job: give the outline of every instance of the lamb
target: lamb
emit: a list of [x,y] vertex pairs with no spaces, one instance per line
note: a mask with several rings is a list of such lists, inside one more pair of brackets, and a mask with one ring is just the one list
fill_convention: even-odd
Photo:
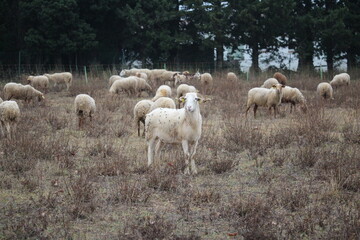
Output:
[[171,88],[169,86],[165,85],[162,85],[157,89],[156,94],[152,100],[152,101],[156,101],[158,98],[163,97],[171,97],[172,93]]
[[330,80],[330,85],[334,88],[335,88],[347,85],[347,87],[350,83],[350,75],[346,73],[342,73],[335,75],[331,81]]
[[279,72],[275,72],[273,76],[273,78],[277,79],[280,84],[285,85],[287,84],[287,80],[286,76]]
[[74,105],[75,107],[75,112],[78,118],[78,127],[81,128],[84,122],[86,117],[89,117],[90,121],[92,121],[92,116],[96,111],[96,107],[95,100],[90,96],[86,94],[80,94],[75,97]]
[[[145,122],[145,133],[148,146],[148,166],[151,166],[154,158],[154,150],[155,152],[155,157],[157,157],[163,143],[181,143],[185,156],[185,174],[190,174],[189,167],[189,161],[191,164],[191,172],[197,175],[197,171],[194,158],[193,157],[196,152],[198,142],[201,136],[202,128],[202,117],[200,113],[199,101],[207,101],[198,97],[196,93],[188,93],[184,96],[180,98],[184,99],[185,104],[184,108],[178,109],[158,108],[148,114],[147,114]],[[189,145],[193,145],[192,146],[189,151]]]
[[329,99],[333,100],[334,99],[333,94],[333,89],[331,85],[329,83],[325,82],[320,82],[322,83],[319,83],[317,87],[317,91],[318,95],[319,95],[325,99],[331,98]]
[[146,114],[150,112],[150,109],[154,102],[150,100],[140,100],[135,106],[133,111],[134,113],[134,120],[137,125],[138,131],[138,136],[140,136],[140,123],[141,121],[144,125],[144,130],[142,136],[145,136],[145,122]]
[[1,128],[0,126],[1,134],[3,135],[9,139],[13,139],[13,135],[16,130],[16,126],[18,121],[19,121],[20,115],[20,110],[18,104],[14,101],[4,101],[0,103],[0,116]]
[[29,75],[27,79],[27,83],[34,87],[35,89],[45,91],[43,92],[47,92],[47,91],[49,87],[49,80],[46,76],[42,75],[38,76],[33,76]]
[[305,98],[298,88],[294,88],[287,86],[285,86],[282,90],[282,96],[281,103],[291,103],[290,114],[292,111],[293,106],[295,110],[295,108],[296,104],[300,104],[300,106],[301,110],[305,113],[307,111],[307,107]]
[[227,81],[232,82],[237,82],[238,80],[238,79],[235,73],[231,72],[228,72],[227,75]]
[[195,81],[196,80],[199,80],[202,86],[205,93],[206,93],[209,88],[212,88],[213,84],[213,79],[210,73],[206,73],[200,74],[199,71],[197,71],[194,76]]
[[58,86],[56,85],[59,84],[65,84],[67,87],[67,91],[68,91],[72,83],[72,78],[73,80],[72,74],[69,72],[62,72],[60,73],[48,74],[44,74],[49,80],[50,81],[54,83],[54,87]]
[[132,76],[125,78],[121,78],[114,81],[109,90],[110,94],[118,94],[122,91],[126,92],[129,96],[132,95],[136,93],[140,93],[142,90],[146,90],[151,91],[152,89],[150,85],[144,79],[133,76]]
[[270,88],[274,85],[279,84],[278,80],[274,78],[270,78],[266,80],[265,80],[262,86],[260,87],[263,88]]
[[253,88],[249,90],[248,95],[246,114],[246,116],[251,106],[254,105],[254,118],[256,118],[256,111],[259,105],[260,106],[264,106],[268,107],[269,112],[271,115],[271,108],[274,108],[274,116],[276,119],[276,114],[278,105],[281,103],[282,94],[282,90],[284,87],[284,85],[278,84],[274,85],[273,86],[273,87],[269,89],[265,88]]
[[16,83],[10,82],[11,83],[7,83],[4,87],[4,94],[5,100],[9,100],[13,98],[16,99],[23,100],[27,103],[29,103],[32,99],[34,103],[35,102],[36,98],[39,102],[45,99],[44,95],[33,87],[29,85],[24,85]]
[[176,107],[174,100],[168,97],[160,97],[154,102],[150,108],[149,112],[150,112],[158,108],[170,108],[175,109]]
[[199,91],[193,86],[191,86],[187,84],[182,84],[178,86],[177,91],[177,108],[180,108],[181,101],[180,100],[181,97],[186,95],[186,93],[192,92],[196,93]]

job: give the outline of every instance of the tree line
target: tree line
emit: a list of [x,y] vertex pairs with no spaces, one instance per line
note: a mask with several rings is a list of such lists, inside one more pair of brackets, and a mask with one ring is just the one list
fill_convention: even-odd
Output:
[[22,54],[22,61],[31,64],[61,63],[66,64],[113,63],[117,64],[140,59],[145,66],[155,62],[202,62],[215,60],[215,64],[220,68],[224,66],[224,48],[235,50],[244,45],[248,46],[245,50],[251,55],[253,71],[259,71],[259,56],[262,51],[271,52],[274,59],[280,47],[288,47],[294,50],[299,60],[298,70],[313,69],[313,57],[323,55],[326,59],[328,70],[332,71],[337,61],[343,59],[347,60],[348,69],[353,68],[359,62],[360,48],[360,0],[233,0],[227,1],[217,0],[55,0],[0,0],[0,64],[18,64],[18,54]]

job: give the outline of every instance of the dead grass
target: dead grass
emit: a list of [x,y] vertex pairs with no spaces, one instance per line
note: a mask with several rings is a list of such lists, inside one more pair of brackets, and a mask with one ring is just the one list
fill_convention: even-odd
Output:
[[[133,107],[141,98],[122,96],[113,99],[107,93],[107,73],[89,75],[89,84],[85,83],[84,76],[76,76],[69,93],[59,88],[47,94],[45,104],[41,106],[27,106],[20,103],[22,115],[14,140],[0,139],[0,239],[343,239],[358,239],[360,235],[360,168],[359,135],[360,97],[356,91],[360,86],[357,81],[352,81],[351,88],[335,89],[335,101],[320,101],[314,91],[321,80],[312,74],[293,74],[289,79],[289,85],[301,88],[308,102],[308,113],[304,114],[299,111],[290,114],[286,106],[282,106],[282,114],[276,119],[267,115],[266,109],[259,107],[259,117],[255,120],[250,114],[246,120],[244,114],[247,92],[252,87],[258,86],[273,73],[265,73],[260,77],[250,76],[250,81],[241,80],[236,83],[227,83],[224,73],[215,74],[215,84],[211,92],[211,101],[201,106],[203,118],[203,132],[195,157],[199,172],[197,176],[183,176],[184,157],[180,146],[165,146],[161,158],[151,168],[147,169],[146,140],[137,136],[132,116]],[[94,97],[97,105],[97,111],[92,122],[87,122],[83,129],[78,129],[73,107],[74,97],[80,93],[87,93]]]

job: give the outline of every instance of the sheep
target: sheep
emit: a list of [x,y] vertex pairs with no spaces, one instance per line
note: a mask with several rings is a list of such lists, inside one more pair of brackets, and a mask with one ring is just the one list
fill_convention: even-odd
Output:
[[183,74],[177,73],[174,75],[174,82],[175,86],[179,84],[186,83],[188,80],[188,75],[189,75],[187,71],[186,74],[182,73]]
[[[163,143],[181,143],[185,156],[185,174],[190,174],[189,167],[189,161],[191,164],[191,172],[197,175],[197,171],[194,158],[193,157],[196,152],[198,142],[201,136],[202,128],[202,117],[200,113],[199,101],[207,101],[198,97],[196,93],[187,93],[186,95],[181,97],[185,103],[184,108],[180,109],[157,108],[146,115],[145,126],[145,134],[148,147],[148,166],[151,166],[154,158],[154,150],[156,158]],[[193,145],[192,146],[189,151],[189,145]]]
[[68,91],[72,83],[72,78],[73,80],[72,74],[69,72],[60,72],[62,73],[44,74],[49,80],[50,81],[54,83],[54,87],[58,86],[56,85],[59,84],[65,84],[67,87],[67,91]]
[[203,88],[205,93],[206,93],[209,88],[212,88],[213,84],[213,79],[210,73],[206,73],[200,74],[198,70],[194,75],[194,79],[200,81],[201,84]]
[[161,108],[170,108],[174,109],[176,108],[176,104],[175,104],[174,100],[168,97],[161,97],[154,101],[151,107],[150,108],[149,112],[153,111],[154,109]]
[[4,102],[3,101],[1,97],[0,98],[0,103]]
[[286,76],[279,72],[275,72],[273,76],[273,78],[277,79],[280,84],[285,85],[287,84],[287,80]]
[[96,107],[95,100],[90,96],[86,94],[80,94],[75,97],[74,105],[75,109],[75,112],[78,118],[78,127],[81,128],[84,122],[86,117],[89,117],[90,121],[92,121],[92,116],[96,111]]
[[193,92],[197,93],[199,91],[193,86],[191,86],[187,84],[180,84],[177,89],[177,97],[176,95],[177,101],[177,108],[180,108],[181,101],[180,100],[181,97],[186,95],[186,93]]
[[227,81],[233,82],[237,82],[238,80],[238,79],[235,73],[232,72],[228,72],[227,75]]
[[11,83],[7,83],[4,87],[4,96],[5,100],[9,100],[13,98],[16,99],[23,100],[27,103],[29,103],[32,99],[34,103],[35,102],[36,98],[39,102],[45,99],[44,94],[37,90],[33,87],[29,85],[24,85],[16,83],[10,82]]
[[111,86],[109,90],[110,94],[118,94],[122,91],[126,92],[129,96],[136,93],[140,93],[142,90],[146,90],[151,91],[152,89],[150,85],[144,79],[133,76],[129,76],[131,77],[122,78],[115,80],[113,84]]
[[164,84],[168,83],[170,86],[171,82],[175,88],[175,75],[180,74],[180,72],[170,71],[165,71],[163,72],[162,72],[158,79],[162,84]]
[[282,94],[281,103],[291,103],[290,114],[292,111],[293,106],[295,110],[295,108],[296,104],[300,104],[300,106],[301,110],[305,113],[307,111],[307,107],[305,98],[298,88],[294,88],[287,86],[285,86],[282,90]]
[[331,81],[330,80],[330,85],[334,88],[335,88],[347,85],[347,87],[350,83],[350,75],[346,73],[342,73],[335,75]]
[[135,106],[133,111],[134,113],[134,120],[137,125],[138,131],[138,136],[140,136],[140,123],[141,121],[144,125],[144,130],[142,136],[145,136],[145,122],[146,114],[150,112],[150,109],[154,102],[150,100],[140,100]]
[[123,70],[118,74],[122,77],[136,76],[137,73],[146,73],[147,75],[152,71],[148,69],[138,69],[134,68],[132,69],[127,70],[125,69]]
[[281,102],[282,94],[282,90],[285,86],[280,84],[274,84],[273,87],[269,89],[265,88],[253,88],[249,90],[248,95],[246,114],[246,116],[251,106],[254,105],[254,118],[256,118],[256,111],[259,105],[260,106],[264,106],[268,107],[269,112],[271,115],[271,108],[274,108],[274,117],[276,118],[277,107]]
[[323,99],[328,99],[329,97],[332,101],[334,99],[333,94],[333,89],[331,85],[329,83],[325,82],[322,82],[318,84],[317,88],[317,92],[319,96],[323,97]]
[[1,124],[0,128],[1,130],[1,134],[8,138],[8,139],[12,139],[14,133],[16,129],[17,122],[19,121],[20,115],[20,110],[18,104],[14,101],[4,101],[0,103],[0,120]]
[[111,87],[113,83],[117,80],[121,79],[123,78],[118,75],[113,75],[109,78],[109,82],[108,86]]
[[163,97],[171,97],[172,93],[171,88],[169,86],[165,85],[161,85],[157,90],[155,95],[153,99],[152,100],[152,101],[156,101],[158,98]]
[[43,92],[47,92],[49,85],[49,80],[46,76],[42,75],[38,76],[33,76],[29,75],[27,79],[27,83],[34,87],[35,89],[45,91]]
[[148,80],[148,75],[146,73],[142,72],[137,72],[135,75],[135,76],[143,79]]
[[270,88],[274,85],[279,84],[278,80],[274,78],[270,78],[266,80],[265,80],[262,86],[260,87],[263,88]]

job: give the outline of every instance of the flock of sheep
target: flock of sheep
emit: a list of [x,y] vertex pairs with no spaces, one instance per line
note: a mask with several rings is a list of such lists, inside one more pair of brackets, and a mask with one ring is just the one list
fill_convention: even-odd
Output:
[[[142,136],[146,138],[148,149],[148,167],[157,158],[164,143],[181,143],[185,156],[185,174],[196,174],[197,172],[194,156],[202,130],[202,118],[199,103],[205,102],[209,100],[201,95],[196,87],[186,84],[192,81],[198,81],[202,92],[206,94],[212,88],[213,79],[210,73],[196,73],[169,71],[162,69],[132,69],[121,71],[119,75],[114,75],[109,78],[109,93],[113,96],[124,92],[129,95],[140,96],[142,91],[147,91],[151,94],[154,86],[158,86],[154,98],[140,100],[134,107],[134,120],[137,126],[138,136],[140,136],[140,122],[144,123],[144,130]],[[20,110],[17,102],[10,100],[14,99],[23,100],[27,103],[45,100],[43,92],[47,93],[51,81],[55,85],[60,84],[65,84],[68,90],[72,83],[72,74],[68,72],[62,73],[46,74],[39,76],[29,76],[27,80],[30,85],[24,85],[11,82],[4,86],[4,102],[0,97],[0,110],[1,134],[11,139],[20,115]],[[254,106],[254,117],[259,106],[267,107],[270,113],[273,108],[275,118],[278,111],[278,106],[282,103],[291,103],[291,111],[298,103],[305,113],[307,108],[305,98],[299,89],[286,86],[288,80],[283,74],[276,72],[273,77],[266,80],[262,86],[250,89],[248,93],[246,116],[251,106]],[[79,128],[81,128],[88,117],[91,121],[96,109],[95,99],[86,94],[78,94],[74,102],[75,112],[78,118]],[[335,76],[330,83],[323,82],[318,85],[317,92],[320,97],[333,99],[333,88],[350,84],[350,77],[346,72]],[[230,71],[227,75],[227,81],[238,81],[237,76]],[[172,87],[177,86],[175,102],[172,98]]]

